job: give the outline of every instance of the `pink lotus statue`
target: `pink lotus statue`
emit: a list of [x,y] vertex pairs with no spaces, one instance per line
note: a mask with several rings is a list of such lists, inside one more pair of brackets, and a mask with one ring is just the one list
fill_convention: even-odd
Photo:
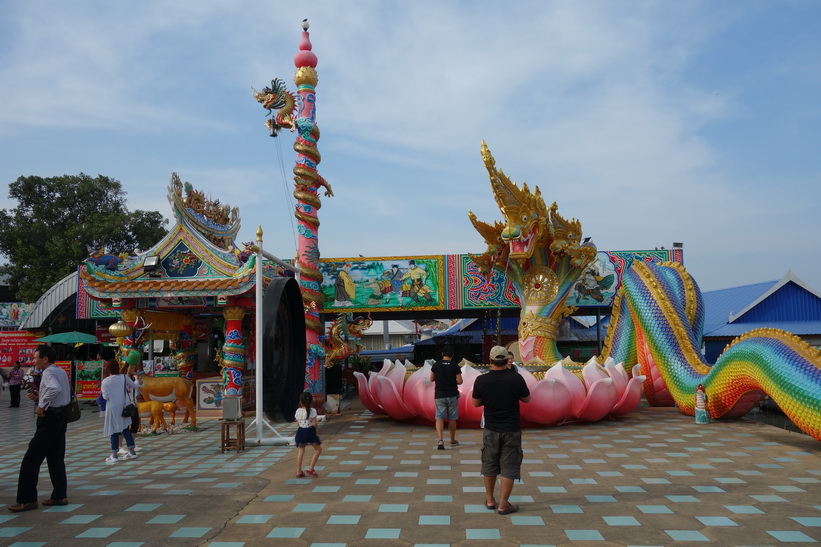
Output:
[[[521,403],[522,425],[528,428],[574,421],[596,421],[629,413],[638,406],[645,377],[639,374],[640,364],[633,368],[631,377],[621,363],[617,364],[610,358],[601,366],[594,356],[582,369],[581,378],[563,366],[561,361],[548,369],[541,381],[520,365],[517,370],[524,378],[531,392],[530,403]],[[404,364],[386,359],[380,372],[370,372],[368,376],[355,371],[361,401],[369,411],[388,415],[397,420],[423,424],[433,424],[435,415],[434,386],[430,381],[431,364],[427,362],[416,370],[408,361]],[[464,383],[459,387],[459,428],[479,427],[482,416],[482,407],[472,407],[469,400],[475,380],[481,373],[468,362],[463,360],[462,374]]]

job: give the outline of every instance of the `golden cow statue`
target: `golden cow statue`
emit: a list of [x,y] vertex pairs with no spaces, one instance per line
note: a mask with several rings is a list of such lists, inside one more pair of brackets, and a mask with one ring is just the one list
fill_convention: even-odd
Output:
[[140,385],[140,392],[145,400],[150,400],[157,401],[161,403],[175,401],[178,406],[185,407],[187,412],[191,418],[191,427],[196,429],[196,407],[193,399],[194,383],[187,379],[180,377],[154,377],[143,375],[138,378]]

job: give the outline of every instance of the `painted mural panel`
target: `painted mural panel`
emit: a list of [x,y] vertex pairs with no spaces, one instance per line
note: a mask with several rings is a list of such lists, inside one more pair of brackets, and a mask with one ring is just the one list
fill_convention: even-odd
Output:
[[459,303],[457,307],[462,309],[495,307],[514,308],[520,307],[520,300],[509,280],[499,270],[493,270],[489,279],[484,275],[480,273],[477,264],[467,255],[457,255],[459,259],[460,284],[454,288],[459,294]]
[[[518,308],[521,302],[512,285],[502,272],[493,270],[489,280],[482,275],[468,254],[456,255],[323,259],[318,264],[323,277],[321,289],[324,297],[323,312],[355,311],[359,312],[380,311],[506,308]],[[637,259],[647,262],[684,261],[681,248],[633,251],[599,251],[596,259],[568,296],[567,305],[579,307],[611,306],[615,294],[621,286],[621,276]],[[214,297],[187,297],[181,294],[166,298],[139,299],[141,307],[162,308],[196,308],[214,305]],[[119,316],[119,309],[102,307],[99,302],[89,298],[85,290],[84,281],[80,278],[77,303],[77,318],[102,318]],[[185,265],[185,258],[178,258],[181,265]],[[278,273],[283,274],[282,269],[277,266]],[[266,264],[267,269],[272,269],[272,264]]]
[[7,328],[18,328],[28,315],[33,308],[33,304],[17,303],[0,303],[0,327]]
[[649,263],[670,261],[683,262],[683,252],[679,249],[658,249],[643,251],[598,251],[596,260],[589,265],[587,269],[568,296],[566,303],[570,306],[584,307],[611,306],[615,295],[621,286],[622,275],[636,261],[643,261]]
[[213,377],[211,378],[196,380],[197,400],[197,410],[217,410],[222,408],[223,390],[223,379],[220,377]]
[[197,275],[205,275],[209,274],[207,266],[201,273],[200,269],[203,264],[201,258],[184,243],[180,241],[175,246],[160,262],[161,265],[168,277],[176,278],[187,277],[193,277]]
[[356,311],[433,310],[444,310],[444,277],[443,256],[419,256],[412,257],[346,258],[320,261],[319,267],[323,277],[321,289],[324,298],[323,311]]

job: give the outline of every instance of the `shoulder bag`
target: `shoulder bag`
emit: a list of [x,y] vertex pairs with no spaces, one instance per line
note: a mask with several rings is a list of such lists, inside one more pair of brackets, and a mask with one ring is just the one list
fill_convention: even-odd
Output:
[[[122,409],[122,417],[126,417],[130,418],[138,415],[138,409],[134,403],[129,403]],[[126,384],[126,375],[123,375],[124,401],[127,397]]]
[[79,402],[76,398],[73,390],[72,390],[70,403],[66,406],[64,411],[66,419],[66,423],[71,423],[77,421],[81,418],[81,410]]

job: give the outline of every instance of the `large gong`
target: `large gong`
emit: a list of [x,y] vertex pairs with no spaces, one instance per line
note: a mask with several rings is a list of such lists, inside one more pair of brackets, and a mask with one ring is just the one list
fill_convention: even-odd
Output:
[[272,420],[277,414],[289,422],[293,421],[299,398],[304,389],[306,358],[306,340],[302,298],[299,285],[294,278],[281,277],[272,279],[265,291],[263,301],[263,379],[262,394],[263,400],[263,410]]

